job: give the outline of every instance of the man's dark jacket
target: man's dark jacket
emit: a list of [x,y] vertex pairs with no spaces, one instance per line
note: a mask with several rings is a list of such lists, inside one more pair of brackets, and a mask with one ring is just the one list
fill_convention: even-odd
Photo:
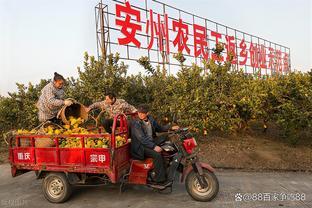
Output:
[[144,158],[144,147],[146,148],[153,149],[156,145],[154,141],[154,139],[156,136],[156,132],[164,132],[168,131],[169,127],[170,126],[162,126],[157,123],[152,117],[153,116],[148,116],[148,118],[152,126],[153,138],[147,135],[147,131],[144,124],[142,120],[138,119],[133,120],[131,123],[131,156],[136,159],[143,160]]

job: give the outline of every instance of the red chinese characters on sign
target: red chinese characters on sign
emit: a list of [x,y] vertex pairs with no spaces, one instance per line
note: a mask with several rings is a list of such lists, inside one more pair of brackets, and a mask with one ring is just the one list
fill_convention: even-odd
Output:
[[153,46],[155,37],[156,23],[157,22],[154,22],[153,14],[153,10],[150,10],[149,12],[150,16],[148,20],[147,19],[146,34],[149,34],[150,38],[148,46],[149,51]]
[[283,61],[284,67],[283,65],[284,71],[288,72],[290,70],[289,65],[289,54],[285,53],[284,54]]
[[[137,35],[144,35],[148,37],[146,49],[151,51],[157,43],[157,50],[169,54],[171,50],[170,45],[172,44],[176,51],[192,55],[196,58],[200,57],[205,60],[211,59],[215,61],[229,61],[233,64],[241,66],[247,65],[259,69],[270,69],[276,72],[288,72],[290,68],[289,54],[280,50],[259,43],[247,42],[244,38],[240,39],[230,35],[224,35],[218,32],[209,30],[204,26],[197,24],[191,24],[184,22],[182,18],[176,19],[170,18],[171,22],[169,24],[169,19],[167,14],[156,14],[151,8],[147,13],[146,23],[141,22],[141,11],[135,7],[132,7],[128,0],[123,4],[116,4],[116,17],[115,24],[119,26],[123,37],[118,38],[118,44],[123,45],[128,45],[132,44],[140,49],[141,43]],[[207,31],[211,31],[209,35],[214,44],[222,43],[225,47],[225,51],[221,54],[209,53],[209,40]],[[145,23],[145,34],[142,34],[142,28]],[[169,30],[171,39],[169,38]]]
[[[212,35],[215,39],[216,46],[218,43],[219,45],[219,39],[221,39],[222,35],[220,33],[213,31],[211,31],[211,37]],[[220,62],[224,61],[224,58],[222,54],[221,53],[218,57],[218,55],[214,53],[213,52],[211,58],[216,61],[220,61]]]
[[239,61],[239,65],[246,65],[248,57],[247,45],[246,44],[244,39],[242,39],[239,45],[241,50],[240,52],[240,56],[242,59],[243,60]]
[[259,64],[260,68],[266,69],[267,67],[267,61],[266,56],[267,58],[266,49],[264,45],[261,45],[259,49]]
[[226,46],[227,56],[226,60],[228,61],[232,60],[231,62],[232,64],[236,64],[237,63],[236,48],[235,42],[235,38],[234,36],[230,36],[226,35],[226,43],[227,41]]
[[150,50],[151,50],[154,44],[154,41],[157,35],[159,49],[160,51],[164,51],[164,50],[170,53],[170,49],[169,44],[170,40],[169,39],[169,32],[168,19],[168,15],[166,14],[164,15],[164,19],[165,20],[161,21],[161,15],[159,14],[157,14],[157,21],[158,22],[154,21],[154,14],[153,10],[150,10],[149,13],[149,18],[147,21],[146,32],[149,36],[150,37],[147,49]]
[[250,55],[250,63],[251,67],[258,68],[259,66],[258,67],[259,62],[257,61],[259,61],[258,56],[259,55],[258,52],[258,45],[256,44],[250,43],[250,49],[249,47]]
[[269,61],[269,69],[274,70],[275,68],[275,60],[274,62],[275,57],[275,53],[273,48],[269,47],[269,55],[268,53]]
[[280,72],[282,72],[282,54],[280,50],[276,50],[275,54],[276,52],[275,60],[276,58],[276,70]]
[[[142,45],[141,44],[137,38],[136,40],[136,32],[142,30],[141,21],[141,15],[139,10],[137,10],[133,9],[128,1],[126,1],[125,6],[118,4],[116,4],[116,17],[120,18],[122,13],[126,15],[125,19],[124,20],[120,19],[116,19],[116,25],[121,26],[121,32],[126,36],[122,38],[118,38],[118,41],[120,45],[124,45],[128,44],[132,42],[135,46],[139,47]],[[130,16],[134,16],[136,20],[136,23],[132,22],[132,17]]]
[[178,19],[180,20],[178,21],[173,20],[172,24],[173,26],[173,31],[177,32],[176,38],[175,38],[173,42],[174,46],[178,46],[178,50],[179,52],[183,52],[183,50],[186,50],[187,53],[190,54],[190,50],[187,44],[189,32],[188,25],[184,23],[183,23],[182,19]]
[[194,55],[195,57],[199,57],[201,55],[207,62],[209,54],[207,38],[207,31],[205,27],[195,24],[193,25],[194,37]]

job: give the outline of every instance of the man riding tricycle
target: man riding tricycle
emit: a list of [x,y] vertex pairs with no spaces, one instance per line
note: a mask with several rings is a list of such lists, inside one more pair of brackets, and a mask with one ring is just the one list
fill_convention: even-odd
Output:
[[[138,118],[132,121],[131,130],[131,153],[132,159],[129,174],[125,175],[124,182],[132,184],[144,184],[155,189],[163,190],[169,187],[171,188],[177,173],[181,173],[181,182],[185,182],[186,190],[195,200],[202,201],[210,201],[217,195],[219,187],[218,180],[214,174],[214,170],[210,165],[199,162],[197,154],[199,150],[195,139],[187,128],[180,128],[174,125],[172,128],[161,126],[148,114],[148,105],[140,105],[138,108]],[[155,132],[168,132],[169,134],[157,137]]]

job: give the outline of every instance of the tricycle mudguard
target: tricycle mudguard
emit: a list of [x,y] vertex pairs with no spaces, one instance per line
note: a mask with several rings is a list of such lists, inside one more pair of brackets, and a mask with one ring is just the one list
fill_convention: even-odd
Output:
[[[211,172],[215,172],[215,169],[212,167],[207,163],[197,161],[193,164],[197,167],[197,169],[200,175],[202,175],[202,169],[206,169]],[[184,182],[187,175],[193,170],[193,166],[191,165],[190,165],[184,169],[181,177],[181,182]]]

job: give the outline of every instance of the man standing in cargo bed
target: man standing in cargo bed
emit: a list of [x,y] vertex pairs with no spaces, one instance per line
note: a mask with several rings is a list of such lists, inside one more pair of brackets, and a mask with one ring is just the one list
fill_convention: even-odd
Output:
[[41,90],[41,94],[37,103],[37,106],[39,110],[38,114],[40,122],[51,121],[55,123],[58,123],[56,117],[58,112],[64,105],[69,106],[73,103],[71,100],[64,100],[64,93],[65,95],[63,88],[65,80],[63,76],[55,72],[54,75],[53,81],[49,83]]
[[113,118],[117,115],[123,113],[133,113],[137,111],[137,109],[133,106],[127,103],[125,100],[121,99],[117,99],[115,94],[111,92],[105,94],[105,100],[100,102],[97,102],[91,105],[87,108],[87,112],[91,111],[90,110],[98,108],[103,110],[103,111],[107,112],[108,116],[109,117],[105,119],[102,124],[106,132],[110,134],[112,133]]

